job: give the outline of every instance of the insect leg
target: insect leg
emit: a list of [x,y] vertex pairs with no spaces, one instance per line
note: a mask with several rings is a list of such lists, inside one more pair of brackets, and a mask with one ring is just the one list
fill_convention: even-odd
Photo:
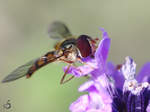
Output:
[[69,70],[71,66],[71,65],[70,63],[66,70],[62,78],[61,79],[60,84],[63,84],[69,81],[73,78],[75,77],[73,76],[69,77],[68,79],[64,80],[67,74],[67,73]]
[[63,84],[69,81],[75,77],[73,76],[70,77],[66,80],[65,81],[63,80],[64,81],[59,84]]

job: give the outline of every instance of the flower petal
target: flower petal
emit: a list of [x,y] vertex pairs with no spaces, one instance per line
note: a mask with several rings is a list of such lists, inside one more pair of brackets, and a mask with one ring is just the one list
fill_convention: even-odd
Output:
[[100,92],[92,91],[90,92],[89,92],[90,106],[90,108],[99,109],[103,107],[105,105],[102,98],[101,99],[101,95],[98,93]]
[[125,59],[125,62],[122,66],[121,71],[126,81],[127,80],[134,80],[135,79],[136,71],[136,64],[135,63],[131,57],[127,56]]
[[102,75],[96,80],[95,84],[94,84],[96,88],[99,92],[100,97],[101,96],[104,103],[105,104],[111,104],[112,102],[112,100],[108,91],[108,89],[110,85],[110,83],[109,83],[107,78],[104,74]]
[[96,59],[98,64],[99,64],[100,69],[103,69],[105,66],[108,55],[109,50],[110,46],[110,39],[107,33],[107,31],[106,33],[103,29],[102,31],[103,33],[103,38],[100,43],[95,53],[95,59]]
[[122,73],[117,70],[115,65],[112,64],[114,63],[109,62],[107,63],[107,67],[106,74],[107,74],[113,78],[114,79],[116,88],[122,89],[123,87],[124,82],[124,78],[122,74],[120,74]]
[[110,104],[106,104],[103,108],[98,109],[94,109],[92,108],[87,110],[86,112],[112,112],[112,108]]
[[92,108],[88,109],[88,110],[89,112],[92,112],[90,111],[89,110],[96,109],[94,110],[96,111],[97,109],[97,112],[112,112],[110,111],[111,109],[111,105],[112,101],[109,96],[108,96],[104,98],[101,92],[91,91],[93,92],[89,92],[90,103],[90,107]]
[[86,82],[80,86],[78,90],[80,92],[87,91],[91,91],[96,87],[92,87],[94,86],[94,81],[92,80],[90,80]]
[[115,65],[111,62],[107,62],[107,65],[106,74],[110,75],[113,74],[116,69]]
[[[94,70],[98,68],[96,67],[98,67],[95,59],[89,59],[89,61],[87,60],[86,64],[85,64],[82,66],[77,67],[73,66],[70,67],[67,73],[70,74],[74,75],[75,77],[79,77],[87,75],[93,71]],[[67,69],[67,67],[65,67],[64,70],[65,72]]]
[[150,100],[146,110],[148,112],[150,112]]
[[87,109],[89,104],[89,96],[87,95],[82,95],[84,96],[80,96],[76,101],[71,104],[69,109],[70,109],[71,112],[86,112]]
[[[110,96],[107,91],[105,87],[104,89],[99,83],[100,82],[95,82],[91,80],[87,82],[82,85],[79,89],[79,91],[88,91],[89,95],[89,103],[88,108],[86,112],[104,112],[104,110],[111,110],[112,98],[111,100]],[[112,111],[107,111],[110,112]]]
[[148,63],[145,63],[138,74],[136,78],[138,81],[139,82],[145,82],[145,81],[150,83],[150,62],[146,62]]

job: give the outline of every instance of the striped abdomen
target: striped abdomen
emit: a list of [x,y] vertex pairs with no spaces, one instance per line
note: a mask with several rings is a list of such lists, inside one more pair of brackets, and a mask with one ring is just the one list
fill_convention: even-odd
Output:
[[39,69],[44,66],[48,64],[49,63],[56,61],[60,56],[56,56],[56,51],[52,51],[50,52],[49,52],[40,58],[36,60],[34,64],[30,67],[26,75],[28,79],[30,77],[31,77],[32,74]]

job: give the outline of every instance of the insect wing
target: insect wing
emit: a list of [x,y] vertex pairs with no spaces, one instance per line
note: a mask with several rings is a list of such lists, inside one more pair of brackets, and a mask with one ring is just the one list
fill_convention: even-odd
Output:
[[45,55],[37,59],[31,61],[27,63],[26,64],[19,67],[12,72],[7,76],[6,76],[2,82],[5,83],[3,82],[8,82],[18,79],[22,77],[26,76],[28,77],[26,78],[31,77],[32,74],[39,69],[44,66],[48,64],[49,63],[56,61],[58,58],[62,56],[63,55],[59,56],[61,55],[57,55],[57,51],[52,51],[45,54]]
[[48,29],[48,33],[50,38],[55,39],[61,39],[66,38],[73,35],[71,33],[70,31],[66,25],[62,22],[58,21],[56,21],[51,24],[50,25]]
[[3,83],[12,81],[20,78],[26,76],[26,74],[31,66],[39,59],[34,59],[36,60],[31,60],[31,61],[19,67],[13,71],[7,76],[2,80]]

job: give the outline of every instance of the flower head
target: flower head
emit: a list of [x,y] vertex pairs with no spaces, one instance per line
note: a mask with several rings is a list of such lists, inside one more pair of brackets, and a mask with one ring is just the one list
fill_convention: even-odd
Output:
[[[70,109],[73,112],[147,112],[145,111],[150,112],[150,87],[148,82],[150,78],[149,79],[150,67],[150,63],[145,64],[137,76],[135,72],[136,68],[136,65],[134,61],[129,57],[127,57],[124,64],[122,65],[120,70],[117,69],[117,66],[114,66],[111,62],[107,62],[107,60],[110,44],[110,39],[108,35],[103,29],[100,30],[103,32],[103,37],[95,53],[95,58],[92,58],[88,57],[82,60],[87,64],[77,67],[71,67],[71,68],[68,72],[72,74],[76,77],[79,77],[84,76],[90,74],[91,78],[89,80],[79,87],[79,92],[87,92],[89,93],[79,97],[76,101],[71,104]],[[143,81],[148,81],[146,82],[141,82]]]
[[150,111],[148,111],[149,107],[150,95],[150,86],[148,82],[144,82],[140,83],[136,78],[137,78],[135,70],[136,70],[136,65],[132,58],[128,57],[126,57],[125,63],[123,65],[121,69],[122,75],[124,76],[125,80],[123,87],[121,90],[117,90],[117,91],[113,98],[113,103],[112,107],[114,111],[115,112],[119,112],[123,111],[128,112],[147,112],[145,111],[150,112]]
[[103,112],[108,111],[106,112],[111,112],[111,106],[112,100],[108,92],[107,93],[107,88],[109,85],[106,80],[108,80],[106,76],[105,71],[107,71],[107,60],[110,44],[110,39],[107,33],[103,30],[105,29],[101,29],[103,33],[103,38],[100,43],[95,53],[95,58],[88,57],[85,59],[82,60],[87,64],[76,68],[75,67],[71,67],[70,71],[69,69],[69,73],[70,73],[77,77],[85,76],[85,75],[89,74],[91,75],[91,79],[82,85],[80,86],[79,90],[80,92],[85,91],[90,92],[88,93],[90,94],[81,96],[78,100],[71,104],[70,109],[73,112]]

